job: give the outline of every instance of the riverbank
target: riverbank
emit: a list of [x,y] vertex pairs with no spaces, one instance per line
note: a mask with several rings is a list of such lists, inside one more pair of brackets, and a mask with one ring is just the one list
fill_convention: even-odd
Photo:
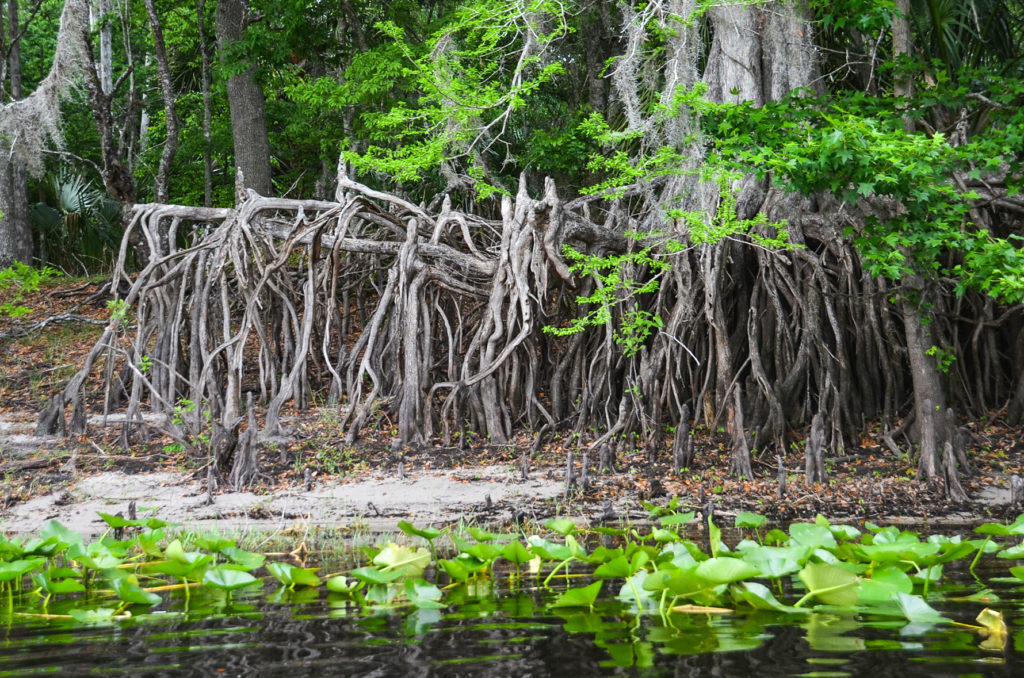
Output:
[[[155,515],[185,528],[271,531],[314,526],[352,531],[390,532],[400,520],[441,526],[461,521],[490,525],[568,515],[586,523],[645,519],[653,508],[671,503],[686,511],[711,505],[721,516],[744,510],[759,513],[780,524],[823,514],[836,521],[968,523],[1015,517],[1023,507],[1010,505],[1009,476],[1024,475],[1024,433],[1001,422],[997,412],[988,420],[964,422],[972,471],[961,479],[971,501],[950,505],[940,487],[917,482],[915,459],[889,450],[878,430],[866,430],[859,446],[825,458],[829,482],[807,486],[803,481],[803,448],[794,443],[784,456],[786,491],[780,493],[775,454],[753,455],[754,478],[728,478],[729,438],[722,432],[696,426],[694,465],[674,474],[668,436],[658,450],[621,446],[612,470],[599,468],[596,459],[588,459],[585,487],[581,485],[586,440],[566,434],[553,436],[535,452],[529,434],[500,446],[469,438],[463,447],[430,446],[405,451],[401,459],[391,452],[392,429],[384,419],[353,446],[338,435],[339,410],[325,406],[287,413],[288,437],[262,441],[259,482],[244,492],[229,491],[220,472],[207,476],[203,457],[159,434],[158,421],[127,450],[119,448],[121,425],[117,416],[91,415],[86,435],[62,439],[33,436],[35,420],[47,397],[66,382],[95,340],[98,324],[108,313],[102,299],[92,299],[98,283],[47,288],[24,302],[34,309],[29,317],[0,319],[0,527],[8,533],[31,533],[53,518],[87,535],[106,529],[97,513],[127,513],[133,501],[140,515]],[[567,459],[572,452],[575,485],[566,488]],[[32,329],[42,321],[57,315],[70,320]]]

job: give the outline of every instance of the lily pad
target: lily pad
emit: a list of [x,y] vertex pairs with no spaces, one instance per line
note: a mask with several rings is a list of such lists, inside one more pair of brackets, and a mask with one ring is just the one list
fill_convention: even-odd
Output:
[[203,578],[203,584],[222,590],[229,591],[253,585],[262,581],[247,572],[223,566],[219,566],[207,570]]
[[735,520],[735,527],[740,528],[761,528],[766,522],[766,517],[762,515],[749,512],[741,511],[737,513]]
[[429,564],[431,559],[430,553],[427,549],[419,547],[415,548],[389,543],[372,560],[373,564],[384,570],[398,572],[407,576],[416,576],[422,573]]
[[319,568],[300,568],[284,562],[274,562],[267,564],[267,571],[282,583],[290,588],[298,587],[314,587],[319,586],[320,580],[315,573]]
[[408,521],[403,520],[398,522],[397,527],[404,533],[410,536],[417,536],[431,541],[444,533],[436,528],[426,527],[428,528],[418,528]]
[[544,523],[544,527],[548,529],[564,536],[572,533],[576,531],[576,525],[573,520],[565,518],[553,518],[555,519],[550,519]]
[[592,607],[601,590],[604,581],[597,581],[587,586],[570,589],[561,594],[556,601],[551,604],[551,607]]
[[824,604],[848,607],[856,604],[858,600],[858,587],[859,577],[845,569],[834,565],[823,563],[816,563],[805,566],[798,576],[807,588],[808,594]]

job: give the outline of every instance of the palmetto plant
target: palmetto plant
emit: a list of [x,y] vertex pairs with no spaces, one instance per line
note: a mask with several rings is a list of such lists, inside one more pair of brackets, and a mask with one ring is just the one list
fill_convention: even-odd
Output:
[[83,175],[63,166],[42,179],[38,187],[40,200],[31,207],[31,217],[38,258],[45,263],[72,272],[87,274],[105,268],[116,254],[121,232],[121,206]]
[[918,46],[928,57],[940,60],[948,73],[952,74],[963,68],[975,68],[999,63],[1003,69],[1020,68],[1022,61],[1020,46],[1024,33],[1024,4],[1017,0],[917,0],[911,4],[910,17],[918,36]]

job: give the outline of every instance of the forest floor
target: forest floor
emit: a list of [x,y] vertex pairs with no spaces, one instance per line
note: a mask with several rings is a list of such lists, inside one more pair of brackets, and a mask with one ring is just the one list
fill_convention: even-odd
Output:
[[[507,446],[472,442],[464,449],[435,445],[407,453],[400,463],[390,451],[391,425],[383,419],[354,446],[347,446],[338,430],[339,411],[322,406],[288,413],[289,437],[262,445],[262,481],[248,492],[208,491],[204,462],[159,434],[126,450],[117,447],[121,429],[116,417],[91,416],[87,435],[62,439],[33,436],[34,421],[43,405],[78,369],[109,316],[105,297],[93,297],[102,284],[93,280],[49,283],[17,302],[32,312],[17,318],[0,315],[0,530],[29,534],[54,518],[86,534],[106,529],[98,513],[125,513],[133,500],[141,515],[155,515],[189,529],[273,531],[324,528],[373,533],[395,531],[400,520],[437,525],[468,521],[487,525],[568,515],[586,522],[648,519],[651,507],[673,503],[677,510],[696,510],[711,501],[724,526],[736,511],[753,511],[780,523],[822,515],[836,521],[962,524],[994,519],[1013,519],[1022,507],[1010,506],[1009,476],[1024,475],[1024,429],[1004,425],[997,413],[985,420],[961,422],[970,432],[967,455],[974,468],[961,478],[971,502],[951,505],[939,487],[918,482],[913,455],[895,455],[881,444],[878,426],[866,430],[858,446],[826,459],[829,482],[811,486],[803,483],[803,452],[798,440],[784,456],[786,491],[780,498],[775,454],[753,457],[754,479],[727,478],[728,438],[721,432],[696,428],[695,465],[674,475],[668,440],[653,456],[641,446],[617,457],[615,472],[600,473],[592,460],[587,488],[565,489],[566,454],[573,450],[577,477],[587,441],[559,435],[531,455],[533,439],[525,434]],[[520,464],[525,451],[530,466],[525,479]],[[0,289],[0,303],[11,300],[11,291]],[[67,321],[39,323],[63,315]]]

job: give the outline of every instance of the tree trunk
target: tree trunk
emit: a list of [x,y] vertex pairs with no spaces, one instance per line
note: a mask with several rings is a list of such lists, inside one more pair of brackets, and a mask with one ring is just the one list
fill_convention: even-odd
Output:
[[[4,158],[0,162],[0,238],[0,270],[8,268],[16,261],[28,264],[32,261],[33,245],[27,193],[27,175],[24,161],[9,153],[3,153]],[[18,0],[7,0],[7,26],[9,38],[8,65],[11,100],[17,100],[22,98],[22,88],[18,6]],[[0,153],[8,142],[4,140],[0,144]]]
[[904,281],[908,291],[900,301],[900,309],[903,321],[908,358],[912,379],[920,455],[918,470],[919,477],[929,480],[944,480],[948,471],[944,469],[942,451],[951,434],[945,424],[946,396],[934,357],[927,353],[934,343],[927,328],[922,306],[923,281],[918,275],[908,275]]
[[203,154],[204,170],[204,207],[211,207],[213,202],[212,158],[211,152],[212,136],[211,71],[208,42],[205,25],[205,10],[206,0],[196,0],[196,9],[199,44],[201,60],[201,81],[203,105],[203,116],[202,131],[204,142]]
[[[794,88],[816,86],[818,70],[806,5],[802,2],[787,4],[773,2],[758,6],[743,4],[716,6],[710,12],[713,37],[703,78],[708,87],[708,97],[715,102],[750,102],[755,106],[784,97]],[[707,290],[706,314],[712,327],[715,355],[717,404],[728,416],[727,427],[734,437],[731,465],[734,471],[749,474],[750,465],[748,447],[742,429],[743,402],[754,394],[744,393],[744,383],[736,372],[745,368],[735,363],[732,341],[734,333],[748,331],[743,315],[726,313],[721,299],[726,289]],[[732,190],[736,195],[738,218],[748,219],[765,209],[772,199],[767,183],[750,176],[734,183]],[[705,261],[703,284],[718,288],[726,285],[734,267],[743,268],[729,240],[712,246],[718,251],[717,262]],[[708,184],[703,188],[704,200],[699,207],[712,216],[717,210],[718,187]],[[730,404],[727,392],[730,386],[736,390],[735,404]],[[737,287],[731,293],[744,294],[750,291]],[[786,218],[788,214],[773,215],[771,219]]]
[[155,51],[166,118],[166,134],[155,183],[156,198],[160,202],[169,202],[169,184],[171,167],[178,145],[179,122],[176,108],[174,91],[160,19],[155,7],[154,0],[144,0],[153,35]]
[[128,206],[134,205],[138,199],[133,177],[130,171],[121,161],[114,144],[114,125],[111,107],[113,92],[105,92],[97,67],[90,50],[85,50],[84,57],[85,61],[84,78],[94,122],[100,139],[100,153],[103,163],[103,179],[106,190],[113,197]]
[[97,65],[97,73],[101,86],[102,91],[106,94],[111,94],[113,90],[113,84],[112,29],[109,15],[111,11],[110,0],[95,0],[90,6],[90,28],[95,31],[99,25],[99,61]]
[[27,182],[24,164],[15,159],[5,160],[0,168],[0,224],[0,270],[8,268],[15,262],[31,264],[33,251],[32,236],[27,197]]
[[[893,46],[893,56],[897,58],[911,54],[912,47],[909,14],[910,10],[910,0],[896,0],[896,6],[898,15],[894,16],[892,32]],[[913,94],[913,80],[904,75],[900,75],[894,79],[894,93],[895,97],[910,98]],[[908,132],[913,132],[914,128],[913,118],[909,116],[904,116],[904,129]]]
[[[244,187],[253,189],[261,195],[270,195],[272,190],[269,142],[268,138],[263,91],[255,79],[255,67],[232,76],[226,84],[233,136],[236,168],[242,174]],[[228,64],[229,57],[228,50],[231,44],[241,40],[245,31],[247,10],[244,0],[218,0],[216,15],[216,34],[222,64]]]

